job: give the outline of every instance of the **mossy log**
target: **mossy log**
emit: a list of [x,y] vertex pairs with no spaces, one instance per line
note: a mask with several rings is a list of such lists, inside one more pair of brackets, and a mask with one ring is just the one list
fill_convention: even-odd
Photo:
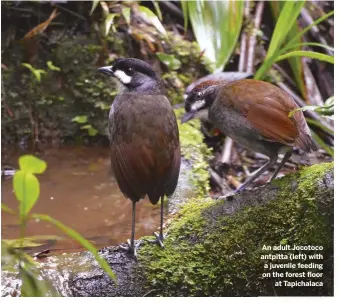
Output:
[[[210,199],[191,199],[170,223],[164,249],[154,245],[145,243],[138,251],[137,261],[115,248],[106,248],[102,252],[117,275],[117,285],[112,281],[98,268],[93,272],[71,276],[69,286],[73,296],[212,296],[333,295],[333,233],[334,223],[333,204],[334,200],[333,179],[333,162],[308,167],[296,173],[288,175],[262,187],[246,191],[240,194],[228,197],[225,201],[214,201]],[[323,247],[319,250],[299,251],[308,255],[321,254],[324,259],[313,261],[323,265],[323,270],[312,269],[315,272],[323,272],[323,277],[319,279],[299,278],[264,278],[264,264],[271,261],[261,259],[261,255],[270,253],[262,250],[264,246],[281,245],[310,245]],[[274,285],[278,280],[322,282],[313,287],[299,286],[292,287]],[[298,269],[287,269],[290,273],[306,271]],[[292,260],[292,264],[304,263],[300,260]],[[274,263],[287,263],[283,259]],[[297,249],[293,254],[300,254]]]

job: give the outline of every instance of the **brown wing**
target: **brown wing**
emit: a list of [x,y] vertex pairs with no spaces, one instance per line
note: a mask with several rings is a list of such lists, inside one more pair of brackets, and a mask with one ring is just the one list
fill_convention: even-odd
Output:
[[279,88],[269,83],[255,80],[242,80],[231,83],[224,88],[224,93],[231,97],[226,98],[230,104],[232,106],[246,116],[248,120],[260,133],[266,140],[278,142],[288,145],[293,145],[298,137],[298,127],[294,117],[289,118],[288,116],[289,112],[297,107],[293,99]]
[[152,203],[155,205],[161,196],[172,194],[175,189],[177,183],[180,167],[180,152],[178,128],[175,116],[169,102],[166,97],[159,95],[147,95],[125,94],[117,97],[114,103],[113,123],[110,123],[111,141],[111,162],[112,168],[121,191],[129,198],[133,201],[137,201],[147,195]]

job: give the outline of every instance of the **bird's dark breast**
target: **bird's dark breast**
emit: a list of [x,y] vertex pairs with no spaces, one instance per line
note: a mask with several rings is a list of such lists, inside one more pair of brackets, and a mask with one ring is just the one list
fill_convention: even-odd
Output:
[[180,151],[178,127],[174,113],[168,100],[164,95],[141,95],[130,93],[118,95],[114,102],[114,109],[110,112],[109,123],[111,146],[111,166],[116,179],[121,191],[130,199],[135,202],[143,198],[147,195],[152,203],[156,204],[161,196],[170,195],[174,192],[177,184],[180,167]]

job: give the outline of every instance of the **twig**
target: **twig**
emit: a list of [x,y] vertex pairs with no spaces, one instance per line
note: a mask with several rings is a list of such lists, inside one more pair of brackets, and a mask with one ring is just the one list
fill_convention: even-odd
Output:
[[302,58],[303,68],[304,74],[305,84],[307,91],[307,95],[309,100],[312,105],[318,105],[320,106],[324,104],[324,101],[320,93],[318,86],[310,69],[308,65],[307,60],[306,58]]
[[231,159],[233,144],[233,140],[231,138],[227,137],[226,138],[224,144],[224,145],[221,158],[221,162],[229,164]]
[[175,5],[169,1],[159,1],[160,6],[164,6],[169,12],[178,18],[183,19],[184,19],[183,15],[180,9]]
[[257,3],[256,12],[254,22],[254,26],[251,33],[249,40],[247,67],[247,72],[252,73],[253,73],[254,67],[255,51],[257,31],[260,27],[260,25],[263,13],[264,7],[264,3],[265,2],[261,1]]
[[226,194],[227,192],[231,191],[231,189],[227,183],[226,180],[219,176],[219,174],[214,170],[210,167],[208,170],[210,175],[212,179],[221,189],[222,194]]
[[287,82],[295,88],[296,88],[296,86],[295,82],[288,74],[279,64],[275,63],[273,64],[273,68],[274,68],[284,77]]
[[[243,28],[241,36],[240,52],[239,59],[239,63],[238,68],[239,72],[245,72],[246,58],[247,58],[246,54],[247,48],[247,33],[244,29],[246,28]],[[245,22],[247,21],[249,16],[250,10],[250,2],[247,0],[246,2],[245,0],[244,15]]]
[[74,15],[74,16],[78,17],[78,18],[86,21],[87,19],[83,16],[66,8],[57,4],[54,3],[54,6],[69,13],[70,14]]

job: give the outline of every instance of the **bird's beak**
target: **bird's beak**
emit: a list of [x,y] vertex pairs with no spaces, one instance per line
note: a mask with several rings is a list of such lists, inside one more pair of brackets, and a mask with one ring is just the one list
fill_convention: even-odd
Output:
[[110,76],[114,76],[112,69],[112,67],[110,66],[104,66],[106,67],[102,67],[97,70],[99,72]]
[[192,111],[190,112],[186,112],[181,119],[181,122],[182,124],[187,122],[195,117],[196,111]]

